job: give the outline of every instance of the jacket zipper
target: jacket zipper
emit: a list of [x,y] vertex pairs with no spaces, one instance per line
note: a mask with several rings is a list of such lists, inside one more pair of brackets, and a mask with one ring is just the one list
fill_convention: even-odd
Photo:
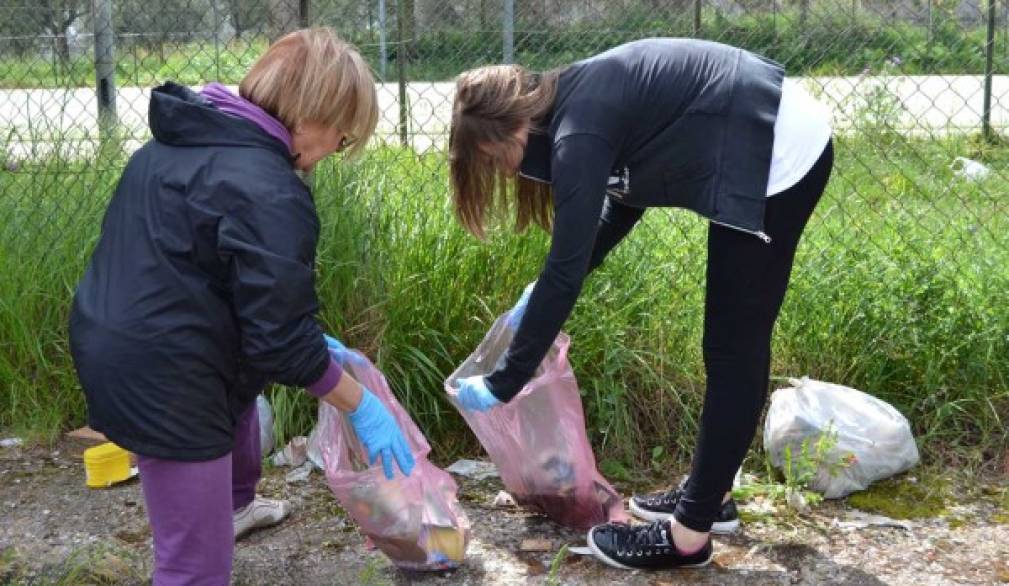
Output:
[[540,183],[547,184],[551,184],[551,182],[540,178],[535,177],[519,172],[518,175],[519,177],[534,181]]
[[749,230],[736,226],[713,220],[708,220],[714,223],[732,229],[742,232],[750,234],[755,236],[762,240],[766,244],[771,244],[771,238],[765,232],[761,231],[755,231]]

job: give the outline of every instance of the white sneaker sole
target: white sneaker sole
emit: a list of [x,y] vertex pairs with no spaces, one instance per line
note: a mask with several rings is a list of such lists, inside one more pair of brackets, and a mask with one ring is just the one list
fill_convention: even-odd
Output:
[[[632,497],[629,502],[629,508],[631,513],[637,517],[650,522],[672,520],[674,515],[666,513],[659,513],[645,510],[638,506]],[[730,521],[716,522],[712,524],[711,533],[721,535],[729,535],[738,531],[740,526],[740,522],[738,518]]]
[[255,509],[245,511],[240,520],[233,517],[233,524],[235,536],[235,542],[257,530],[272,527],[281,523],[289,517],[291,511],[289,503],[281,507],[278,518],[262,517],[256,517],[255,513]]
[[[586,538],[588,546],[591,550],[595,557],[607,565],[614,568],[626,570],[639,570],[644,568],[634,568],[623,564],[611,558],[599,549],[594,542],[593,536],[594,526],[588,533]],[[678,566],[674,569],[681,569],[700,568],[709,565],[713,558],[713,552],[705,561],[695,564],[689,564]],[[656,568],[657,571],[663,568]]]

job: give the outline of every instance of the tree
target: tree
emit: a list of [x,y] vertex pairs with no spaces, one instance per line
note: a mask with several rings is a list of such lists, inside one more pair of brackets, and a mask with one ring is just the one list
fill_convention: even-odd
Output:
[[203,39],[214,32],[213,10],[209,0],[114,0],[114,24],[120,47],[125,50],[138,46],[159,51],[162,60],[165,60],[165,46],[188,42],[194,39]]
[[416,37],[417,25],[415,0],[398,0],[402,5],[399,14],[403,15],[404,19],[402,28],[403,34],[403,41],[401,49],[408,61],[416,58]]
[[85,0],[38,0],[38,8],[28,13],[33,16],[38,25],[38,32],[44,32],[51,36],[54,42],[54,50],[62,62],[67,63],[70,57],[69,44],[67,38],[67,31],[71,26],[82,14],[85,8]]
[[41,31],[38,19],[32,14],[36,8],[21,4],[0,3],[0,36],[6,38],[2,48],[13,51],[18,57],[26,57],[35,46],[36,38]]
[[231,23],[234,29],[236,38],[240,38],[244,32],[250,31],[259,32],[264,22],[263,18],[264,8],[263,0],[227,0],[227,8]]
[[299,0],[268,0],[268,24],[269,34],[271,41],[275,40],[288,32],[292,31],[299,28],[300,18],[300,4]]
[[423,31],[457,29],[463,25],[464,19],[460,9],[451,2],[446,2],[438,0],[418,0],[415,11],[418,24]]

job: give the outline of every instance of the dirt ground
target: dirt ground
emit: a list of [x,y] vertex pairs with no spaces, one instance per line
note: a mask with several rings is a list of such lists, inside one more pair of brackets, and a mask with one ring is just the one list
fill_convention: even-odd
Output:
[[[557,554],[563,544],[584,545],[584,534],[560,528],[547,519],[518,510],[495,509],[491,502],[502,485],[495,479],[478,482],[460,478],[461,498],[474,528],[466,564],[454,572],[409,575],[394,568],[380,552],[366,549],[365,541],[331,495],[322,475],[316,471],[305,483],[286,483],[284,469],[268,469],[259,490],[265,495],[290,499],[295,512],[279,526],[254,533],[237,544],[233,576],[236,584],[628,584],[640,585],[701,584],[1009,584],[1009,526],[1003,498],[1005,486],[985,483],[956,488],[955,505],[941,518],[914,520],[902,527],[847,528],[839,525],[856,513],[843,501],[823,503],[806,516],[774,515],[746,524],[739,534],[717,540],[714,564],[700,570],[648,573],[613,570],[589,557]],[[108,489],[94,490],[84,487],[82,443],[64,442],[54,451],[42,448],[0,448],[0,584],[140,584],[148,582],[152,564],[150,535],[139,485],[136,480]],[[549,539],[552,551],[530,553],[521,551],[523,539]]]

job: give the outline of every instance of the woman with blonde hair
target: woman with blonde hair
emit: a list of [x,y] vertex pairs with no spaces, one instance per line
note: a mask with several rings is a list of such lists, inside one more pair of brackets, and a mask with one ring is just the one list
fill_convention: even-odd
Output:
[[458,77],[450,137],[450,162],[456,214],[464,226],[481,238],[490,213],[514,207],[519,230],[533,222],[553,233],[550,251],[537,281],[527,288],[511,313],[516,336],[493,373],[461,380],[458,399],[465,408],[485,411],[510,400],[528,382],[573,308],[585,279],[652,206],[689,208],[709,220],[703,353],[707,378],[707,388],[691,473],[684,485],[662,493],[631,498],[631,512],[653,523],[644,526],[602,525],[589,531],[588,543],[598,557],[614,567],[656,569],[707,564],[713,554],[709,533],[733,531],[740,522],[728,491],[755,432],[768,387],[771,334],[788,285],[795,251],[805,226],[827,184],[833,161],[829,113],[783,73],[781,66],[749,52],[713,42],[682,39],[647,39],[623,45],[555,72],[537,74],[514,65],[471,70]]
[[154,539],[154,585],[229,584],[235,539],[253,529],[277,523],[288,514],[288,503],[256,496],[261,457],[255,398],[270,382],[305,387],[309,393],[345,411],[373,462],[380,457],[390,479],[394,460],[403,474],[410,474],[414,461],[399,427],[380,401],[340,369],[327,348],[340,343],[326,338],[316,320],[314,265],[320,225],[312,195],[296,171],[308,171],[334,152],[359,153],[375,129],[378,113],[375,85],[368,66],[355,49],[324,28],[295,31],[276,41],[243,78],[237,96],[220,84],[210,84],[199,93],[170,82],[152,90],[149,118],[153,139],[131,156],[105,214],[100,239],[76,292],[70,319],[71,352],[87,401],[90,426],[139,456],[140,479]]

